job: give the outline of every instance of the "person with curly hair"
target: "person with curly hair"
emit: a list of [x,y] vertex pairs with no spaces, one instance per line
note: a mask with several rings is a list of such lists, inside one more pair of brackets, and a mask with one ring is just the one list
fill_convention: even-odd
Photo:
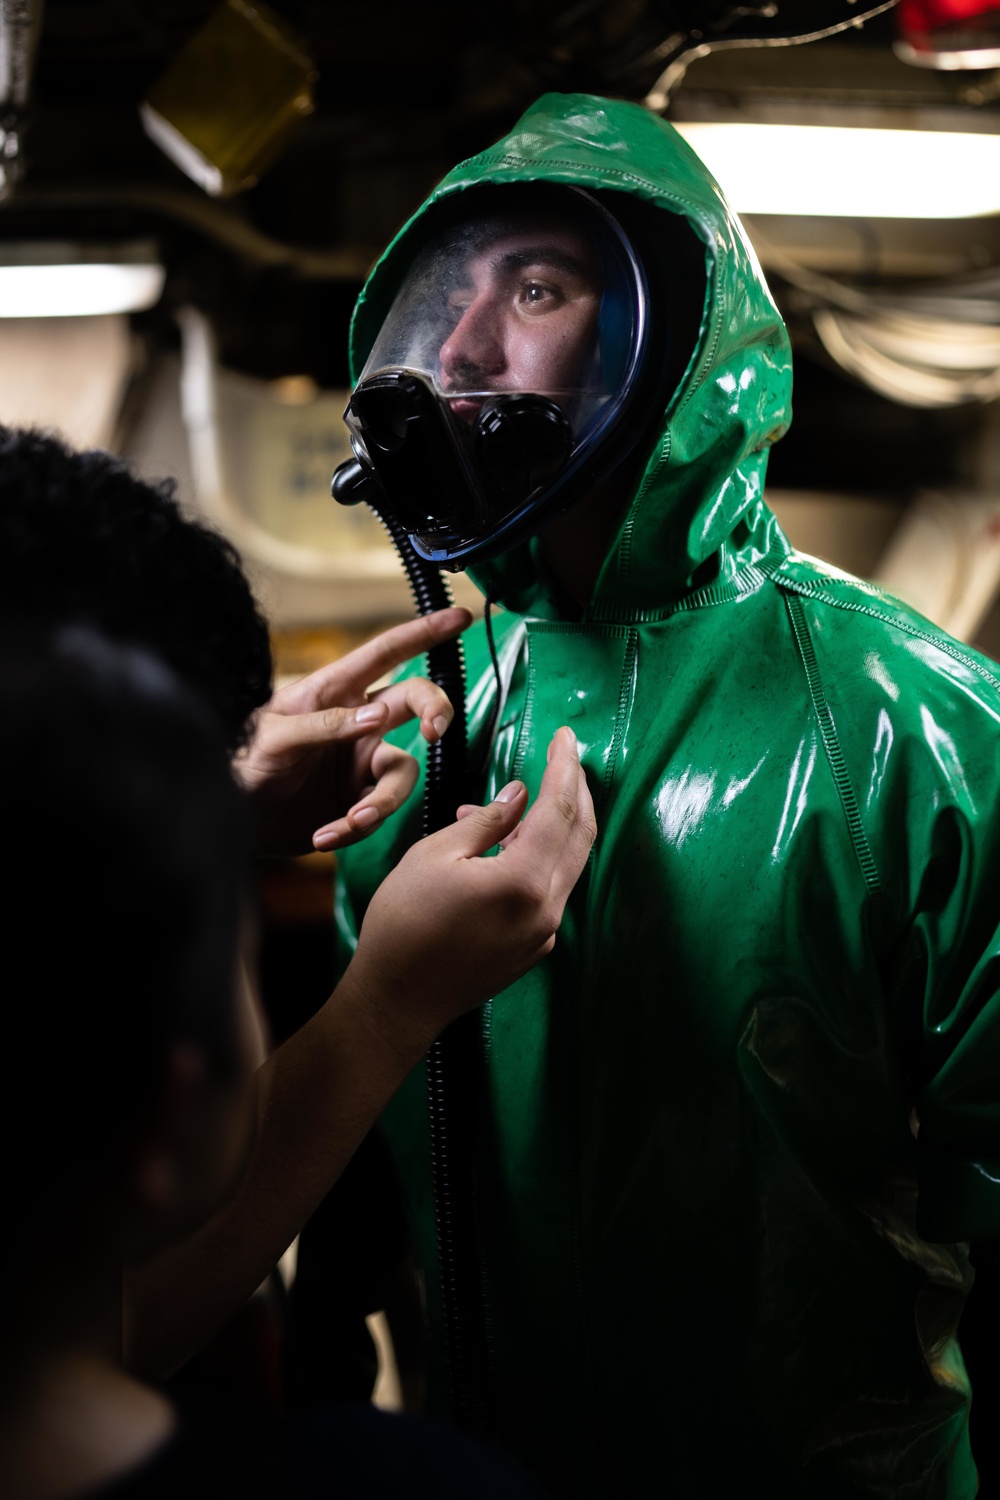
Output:
[[[589,852],[588,800],[571,736],[556,737],[548,784],[520,826],[527,797],[521,784],[432,837],[390,877],[359,944],[356,961],[314,1021],[255,1071],[234,981],[245,932],[250,821],[210,707],[155,656],[81,625],[0,626],[0,692],[8,714],[0,746],[0,777],[16,789],[4,825],[20,867],[4,898],[12,1001],[5,1008],[5,1048],[20,1085],[0,1092],[8,1230],[0,1249],[7,1290],[0,1312],[0,1491],[11,1500],[62,1500],[208,1494],[481,1497],[532,1500],[536,1487],[508,1460],[432,1426],[368,1409],[326,1409],[298,1422],[195,1420],[125,1366],[121,1353],[123,1270],[184,1246],[202,1247],[159,1292],[169,1312],[189,1324],[252,1246],[281,1248],[287,1221],[332,1181],[375,1115],[442,1027],[549,949],[566,895]],[[53,849],[75,848],[81,875],[56,918],[40,893],[50,878]],[[532,898],[545,865],[553,878],[546,900]],[[508,844],[505,859],[482,858],[498,839]]]
[[254,597],[237,551],[223,536],[183,513],[170,478],[152,484],[137,477],[124,462],[103,451],[76,452],[47,432],[0,428],[0,622],[90,622],[114,639],[144,646],[161,658],[213,707],[256,813],[256,851],[263,855],[299,854],[315,847],[342,846],[371,831],[407,797],[417,779],[414,759],[383,742],[385,731],[415,716],[427,742],[441,738],[454,714],[444,693],[426,679],[368,696],[369,684],[417,651],[425,650],[465,629],[472,617],[463,609],[449,609],[380,636],[342,668],[337,663],[275,693],[268,624]]
[[0,428],[0,620],[55,622],[86,621],[100,627],[110,638],[147,646],[209,702],[220,720],[230,753],[247,743],[255,712],[272,692],[272,665],[267,622],[254,599],[236,551],[226,539],[182,514],[172,479],[149,483],[139,480],[122,461],[102,451],[76,452],[44,432]]
[[[368,692],[371,684],[414,654],[462,632],[470,613],[454,607],[385,631],[351,654],[271,696],[272,670],[267,628],[234,548],[218,534],[182,514],[170,481],[149,485],[107,452],[76,453],[47,433],[0,429],[0,629],[86,624],[119,644],[146,649],[166,664],[218,719],[233,771],[250,804],[256,853],[293,854],[313,846],[341,848],[365,837],[406,801],[417,779],[417,760],[385,739],[385,732],[414,718],[427,742],[446,733],[454,712],[443,691],[422,676]],[[371,1097],[345,1118],[330,1070],[350,1048],[328,1003],[259,1069],[258,1134],[237,1194],[196,1238],[180,1242],[130,1276],[128,1341],[132,1363],[150,1375],[165,1378],[202,1347],[257,1289],[336,1178],[379,1114],[382,1083],[358,1061],[357,1088]],[[503,966],[534,961],[535,949],[518,951],[518,932],[536,923],[539,953],[554,935],[553,915],[565,898],[561,884],[588,835],[593,811],[570,734],[555,746],[554,760],[566,773],[571,818],[555,818],[556,840],[539,846],[535,868],[528,855],[547,827],[544,801],[528,837],[517,830],[517,857],[506,861],[505,894],[525,908],[502,942]],[[476,855],[514,835],[528,802],[523,784],[514,781],[490,811],[467,809],[448,870],[412,861],[413,895],[425,880],[437,888],[440,927],[426,908],[410,932],[412,970],[388,965],[377,981],[403,999],[415,977],[421,985],[440,954],[446,924],[485,920],[466,843],[475,830]],[[476,993],[489,968],[488,946],[438,979],[445,1011],[456,994]],[[411,1068],[429,1037],[405,1034],[405,1026],[392,1032],[390,1042]],[[413,911],[401,906],[397,915],[405,926]]]

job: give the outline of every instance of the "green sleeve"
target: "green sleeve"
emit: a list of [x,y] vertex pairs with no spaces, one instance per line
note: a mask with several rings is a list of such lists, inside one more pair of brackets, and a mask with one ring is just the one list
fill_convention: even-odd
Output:
[[904,1049],[918,1133],[918,1229],[924,1238],[938,1242],[1000,1238],[1000,702],[970,675],[922,695],[920,736],[910,736],[905,802],[896,805],[910,827],[894,831],[896,848],[906,843],[906,884],[911,905],[903,937],[892,957]]

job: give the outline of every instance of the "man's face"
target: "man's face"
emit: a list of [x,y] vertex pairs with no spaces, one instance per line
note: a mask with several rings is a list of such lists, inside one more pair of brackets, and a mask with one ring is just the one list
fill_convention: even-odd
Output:
[[[601,297],[601,281],[597,260],[583,233],[570,225],[544,224],[505,229],[496,239],[470,256],[460,285],[449,294],[448,305],[454,324],[439,353],[442,392],[528,392],[559,397],[559,392],[578,389],[585,363],[592,349]],[[463,421],[471,423],[482,405],[482,398],[452,399],[451,408]]]

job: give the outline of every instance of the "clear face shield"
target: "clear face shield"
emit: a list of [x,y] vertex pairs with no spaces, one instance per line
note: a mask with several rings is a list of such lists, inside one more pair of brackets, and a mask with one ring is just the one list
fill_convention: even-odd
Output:
[[424,557],[451,568],[506,550],[578,499],[585,486],[601,478],[600,459],[628,404],[646,352],[648,312],[645,274],[627,235],[601,203],[574,188],[488,189],[488,199],[448,208],[450,217],[423,247],[404,280],[372,348],[345,415],[357,460]]

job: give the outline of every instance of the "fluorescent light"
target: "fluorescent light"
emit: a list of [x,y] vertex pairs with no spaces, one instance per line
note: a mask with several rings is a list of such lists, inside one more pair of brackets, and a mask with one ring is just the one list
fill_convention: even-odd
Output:
[[130,312],[150,307],[160,298],[165,276],[164,268],[156,264],[83,263],[79,264],[0,264],[0,317],[13,318],[83,316]]
[[1000,134],[734,122],[675,122],[675,126],[710,169],[737,213],[840,217],[940,219],[976,217],[1000,212]]

